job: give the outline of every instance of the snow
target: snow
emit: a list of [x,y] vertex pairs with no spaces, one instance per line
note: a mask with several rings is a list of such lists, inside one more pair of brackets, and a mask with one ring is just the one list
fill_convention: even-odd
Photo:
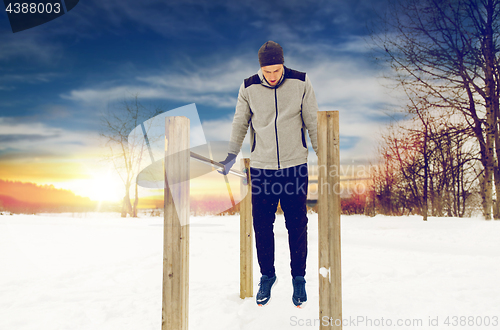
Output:
[[331,277],[330,268],[326,269],[325,267],[321,267],[319,270],[319,275],[320,273],[325,279],[328,275],[329,283],[331,283]]
[[[73,214],[57,215],[0,215],[0,330],[80,330],[161,330],[162,253],[163,245],[163,218],[149,217],[121,219],[115,214],[95,214],[78,217]],[[342,216],[342,280],[344,329],[375,329],[390,320],[394,329],[460,329],[493,328],[495,317],[500,327],[500,287],[497,282],[500,275],[500,221],[486,221],[479,219],[431,218],[425,223],[418,217],[386,217]],[[309,214],[309,251],[306,279],[309,305],[302,310],[293,307],[291,301],[292,288],[289,265],[289,253],[283,215],[276,215],[276,267],[279,280],[273,291],[271,304],[265,307],[257,307],[254,298],[239,299],[239,216],[208,217],[193,217],[190,233],[190,272],[189,329],[217,330],[226,329],[318,329],[318,277],[330,275],[326,268],[319,275],[317,243],[317,214]],[[460,316],[474,317],[474,322],[491,320],[490,327],[466,325],[460,326]],[[258,290],[259,270],[254,250],[254,291]],[[453,326],[453,316],[457,316],[457,326]],[[450,326],[444,325],[447,315]],[[411,325],[414,319],[422,322]],[[396,326],[398,319],[404,325]]]

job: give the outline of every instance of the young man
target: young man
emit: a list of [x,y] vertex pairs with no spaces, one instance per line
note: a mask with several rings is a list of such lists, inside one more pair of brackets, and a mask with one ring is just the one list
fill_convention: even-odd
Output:
[[305,288],[305,274],[307,250],[307,214],[306,203],[308,183],[307,157],[308,153],[305,134],[307,128],[315,153],[317,153],[317,116],[318,106],[312,86],[306,74],[285,67],[282,46],[272,41],[268,41],[259,49],[258,56],[261,68],[258,73],[244,80],[240,88],[233,122],[228,157],[222,162],[226,167],[221,173],[226,174],[233,165],[249,127],[251,132],[251,147],[250,170],[252,189],[252,211],[258,260],[262,276],[260,280],[256,301],[259,306],[264,306],[270,301],[272,288],[277,282],[274,265],[274,256],[275,248],[273,230],[278,201],[283,209],[288,234],[290,253],[292,282],[294,290],[292,300],[295,306],[302,308],[307,300]]

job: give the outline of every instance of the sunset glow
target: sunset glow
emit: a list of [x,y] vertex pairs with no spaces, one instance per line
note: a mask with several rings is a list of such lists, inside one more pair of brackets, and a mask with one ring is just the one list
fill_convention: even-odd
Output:
[[93,200],[101,202],[103,201],[114,202],[118,201],[123,198],[124,192],[123,184],[115,174],[111,173],[98,173],[90,179],[70,182],[67,183],[68,188],[78,194],[83,196],[87,196]]

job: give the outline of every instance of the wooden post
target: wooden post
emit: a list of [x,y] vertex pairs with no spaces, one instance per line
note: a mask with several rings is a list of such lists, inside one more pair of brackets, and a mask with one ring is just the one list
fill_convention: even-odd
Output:
[[[242,168],[244,173],[248,173],[248,180],[247,184],[242,183],[240,186],[240,194],[245,197],[241,199],[240,204],[240,298],[242,299],[253,296],[253,256],[252,243],[253,239],[252,216],[252,207],[251,200],[252,196],[251,192],[250,173],[250,159],[246,158],[241,160]],[[247,180],[242,177],[242,181]]]
[[162,330],[188,330],[189,267],[189,215],[190,211],[189,198],[189,166],[190,162],[189,143],[189,136],[190,124],[188,118],[180,116],[166,118],[165,137],[165,157],[164,170],[165,178],[164,201],[164,241],[163,274],[162,315]]
[[339,173],[340,169],[339,146],[339,111],[318,111],[318,176],[318,218],[319,244],[319,307],[320,329],[342,329],[342,301],[341,278],[341,239],[340,216],[341,211],[340,196],[340,178]]

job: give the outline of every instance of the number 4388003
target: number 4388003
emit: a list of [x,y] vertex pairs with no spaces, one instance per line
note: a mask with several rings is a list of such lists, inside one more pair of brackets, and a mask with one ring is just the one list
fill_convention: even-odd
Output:
[[29,13],[34,14],[38,13],[39,14],[47,13],[48,14],[54,13],[57,14],[61,12],[61,4],[56,2],[55,4],[49,3],[9,3],[7,7],[6,6],[6,11],[10,14],[14,13],[15,14],[23,13],[25,14]]

